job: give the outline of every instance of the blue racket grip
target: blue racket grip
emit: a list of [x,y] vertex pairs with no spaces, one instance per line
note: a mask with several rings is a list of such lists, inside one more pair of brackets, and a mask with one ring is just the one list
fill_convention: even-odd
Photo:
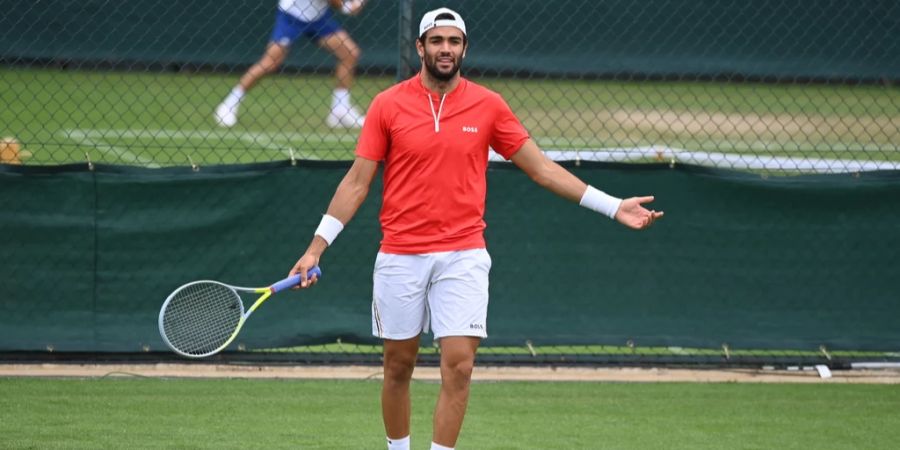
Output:
[[[291,288],[297,285],[301,282],[301,278],[300,274],[297,274],[282,280],[272,285],[270,288],[272,290],[273,294],[282,291],[282,290]],[[322,274],[321,269],[317,266],[310,269],[307,273],[307,279],[311,278],[314,276],[321,278]]]

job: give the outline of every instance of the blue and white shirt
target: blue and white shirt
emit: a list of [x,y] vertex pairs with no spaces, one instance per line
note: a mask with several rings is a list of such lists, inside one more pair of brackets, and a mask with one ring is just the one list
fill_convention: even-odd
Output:
[[328,0],[279,0],[279,9],[292,16],[304,22],[313,22],[322,17],[330,7]]

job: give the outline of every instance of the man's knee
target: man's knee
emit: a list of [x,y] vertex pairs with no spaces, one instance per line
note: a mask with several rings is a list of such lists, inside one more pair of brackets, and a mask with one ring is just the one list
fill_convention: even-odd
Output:
[[441,369],[442,379],[444,383],[450,383],[460,388],[467,386],[470,380],[474,366],[476,352],[480,339],[472,337],[447,337],[441,339],[441,348],[442,352]]
[[445,382],[456,384],[458,386],[465,386],[470,382],[474,366],[474,358],[470,359],[464,359],[449,361],[442,365],[442,377]]
[[384,373],[385,378],[394,381],[402,381],[410,379],[415,365],[415,358],[407,359],[409,358],[393,358],[389,360],[386,360],[384,365],[385,375]]
[[417,355],[416,348],[410,349],[402,347],[397,349],[390,349],[385,352],[384,359],[384,376],[386,381],[397,382],[408,382],[411,378],[415,366]]
[[284,62],[286,58],[288,50],[288,47],[275,43],[270,43],[264,54],[256,64],[266,73],[270,73],[276,71]]
[[283,63],[285,58],[279,55],[274,56],[268,56],[263,58],[258,64],[262,68],[264,72],[268,74],[276,71],[280,68]]
[[350,65],[356,65],[361,55],[361,51],[358,46],[352,45],[345,45],[345,47],[335,52],[335,55],[342,63]]
[[361,57],[361,53],[362,53],[360,48],[354,44],[354,45],[350,46],[348,53],[348,60],[353,63],[356,63],[359,59]]

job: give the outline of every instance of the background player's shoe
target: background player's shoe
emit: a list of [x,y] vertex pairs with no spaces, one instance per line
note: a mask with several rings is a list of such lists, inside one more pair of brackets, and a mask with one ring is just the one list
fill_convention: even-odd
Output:
[[354,108],[352,107],[348,109],[333,109],[326,119],[327,125],[332,128],[361,128],[366,117],[362,115]]
[[233,106],[223,103],[218,106],[215,111],[215,118],[218,125],[224,127],[231,127],[235,125],[237,121],[237,115],[238,105]]

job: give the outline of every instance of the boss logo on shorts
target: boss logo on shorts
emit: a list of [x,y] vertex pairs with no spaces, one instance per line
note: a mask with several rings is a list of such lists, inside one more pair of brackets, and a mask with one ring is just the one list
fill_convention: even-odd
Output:
[[473,126],[463,126],[461,130],[465,133],[478,133],[478,128]]
[[482,324],[470,324],[469,327],[471,329],[484,330],[484,325]]

